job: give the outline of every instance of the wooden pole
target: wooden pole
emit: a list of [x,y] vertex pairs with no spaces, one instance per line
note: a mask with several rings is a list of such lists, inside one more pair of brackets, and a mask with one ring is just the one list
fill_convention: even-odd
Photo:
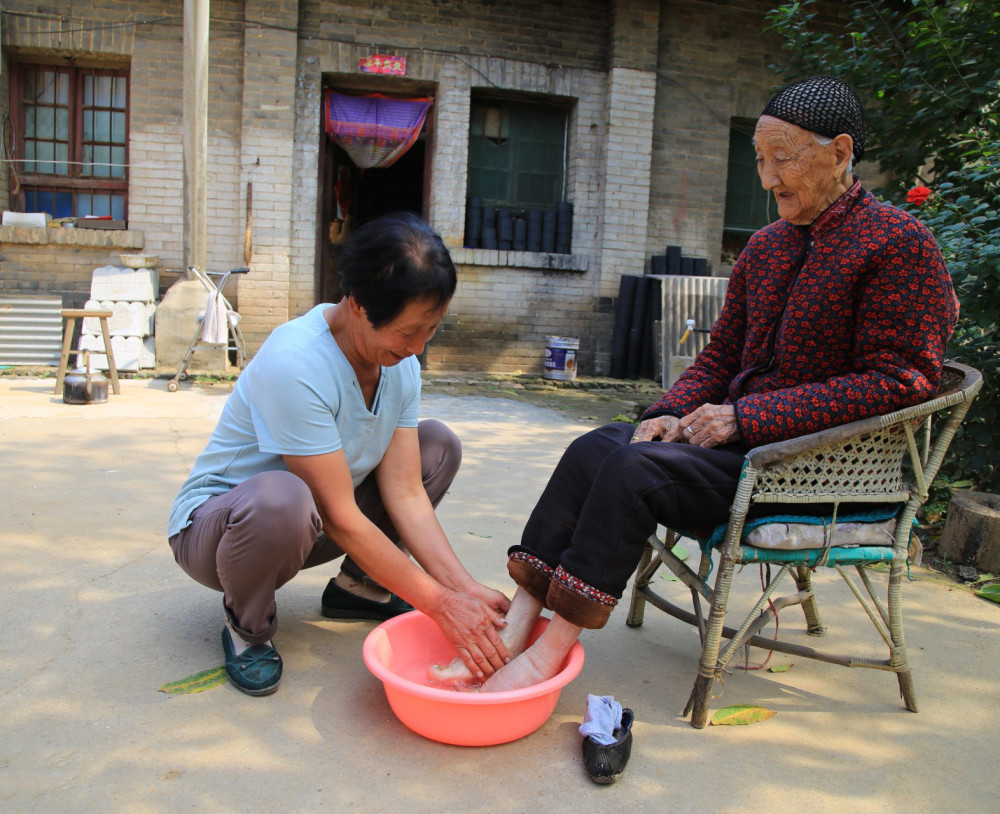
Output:
[[183,143],[184,187],[184,239],[185,269],[192,265],[202,269],[206,269],[207,255],[206,214],[207,210],[207,168],[209,28],[210,0],[184,0],[184,32]]

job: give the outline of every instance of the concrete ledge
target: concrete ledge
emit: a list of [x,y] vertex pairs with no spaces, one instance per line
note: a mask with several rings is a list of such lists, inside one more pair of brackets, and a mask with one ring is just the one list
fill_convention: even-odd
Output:
[[57,227],[41,228],[17,226],[0,226],[0,243],[7,244],[34,245],[53,245],[104,248],[137,249],[144,249],[144,232],[131,230],[98,230]]
[[582,255],[575,255],[463,248],[456,248],[449,250],[453,260],[457,265],[479,265],[483,266],[562,271],[584,272],[588,270],[590,257]]

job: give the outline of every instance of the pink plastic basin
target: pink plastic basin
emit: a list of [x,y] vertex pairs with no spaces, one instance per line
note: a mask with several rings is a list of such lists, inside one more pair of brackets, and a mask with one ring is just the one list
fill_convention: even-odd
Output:
[[[584,662],[583,648],[579,641],[574,645],[561,671],[551,679],[524,689],[492,693],[465,692],[442,688],[428,683],[426,669],[433,664],[449,664],[457,654],[434,621],[420,612],[414,611],[383,622],[368,634],[363,646],[363,659],[369,670],[382,681],[390,707],[402,723],[414,732],[430,739],[454,745],[481,746],[506,743],[528,735],[540,727],[552,714],[562,689],[579,674]],[[549,622],[542,617],[536,625],[531,638],[536,640]]]

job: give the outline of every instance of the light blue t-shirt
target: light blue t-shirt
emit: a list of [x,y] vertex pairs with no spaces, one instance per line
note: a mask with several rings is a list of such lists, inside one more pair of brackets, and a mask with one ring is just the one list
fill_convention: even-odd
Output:
[[420,387],[419,361],[413,356],[392,367],[383,367],[371,409],[367,408],[355,372],[334,338],[322,313],[331,305],[321,303],[306,314],[275,329],[238,379],[205,450],[200,454],[174,502],[168,522],[168,538],[189,525],[192,512],[211,496],[224,493],[259,472],[287,469],[281,455],[310,456],[344,449],[355,488],[379,465],[397,427],[413,428],[418,426]]

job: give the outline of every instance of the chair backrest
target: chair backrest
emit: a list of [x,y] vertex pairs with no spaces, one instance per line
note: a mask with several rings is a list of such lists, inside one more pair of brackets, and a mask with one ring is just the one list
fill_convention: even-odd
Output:
[[[982,385],[982,375],[973,368],[949,361],[945,366],[937,394],[928,401],[884,415],[846,424],[807,436],[756,448],[747,454],[747,468],[755,479],[751,503],[837,503],[864,502],[901,503],[915,495],[919,498],[914,509],[926,500],[929,485],[935,477],[954,434]],[[904,481],[904,462],[909,464],[906,474],[916,482],[910,487]],[[932,421],[938,412],[942,414],[932,429]]]

